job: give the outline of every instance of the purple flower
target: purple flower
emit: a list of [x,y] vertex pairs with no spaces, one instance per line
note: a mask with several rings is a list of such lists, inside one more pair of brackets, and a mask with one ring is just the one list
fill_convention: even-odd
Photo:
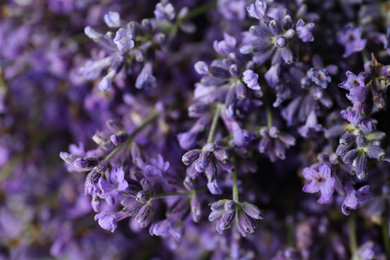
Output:
[[127,215],[128,214],[121,211],[117,212],[109,212],[105,211],[95,215],[94,219],[97,220],[98,220],[99,225],[104,229],[109,230],[111,230],[111,232],[114,232],[117,227],[117,221],[119,221],[129,216]]
[[119,169],[112,168],[108,174],[107,181],[105,178],[101,177],[98,184],[100,189],[103,192],[98,197],[105,198],[110,205],[113,205],[115,199],[120,193],[125,191],[128,187],[129,185],[125,179],[124,178],[124,172],[122,167],[118,168]]
[[157,157],[157,159],[152,158],[151,161],[150,165],[146,164],[144,165],[143,169],[145,176],[150,177],[162,177],[164,172],[166,172],[168,169],[170,165],[169,162],[165,162],[163,159],[163,157],[159,154]]
[[362,187],[357,191],[353,187],[351,182],[347,182],[344,187],[346,195],[342,205],[342,210],[343,214],[348,215],[351,213],[346,209],[348,208],[353,209],[357,209],[359,206],[360,202],[370,199],[369,188],[368,184]]
[[256,90],[261,90],[261,89],[258,82],[258,74],[254,73],[253,70],[247,70],[243,72],[243,80],[246,85],[251,89]]
[[137,89],[148,88],[152,88],[156,87],[157,83],[156,84],[156,79],[152,74],[152,64],[151,62],[147,62],[141,72],[137,78],[135,85]]
[[160,20],[165,19],[170,21],[174,19],[175,17],[175,12],[174,8],[172,4],[166,1],[161,1],[161,2],[157,4],[155,8],[154,13],[157,19]]
[[266,14],[267,5],[265,1],[256,0],[256,2],[247,7],[247,11],[250,17],[256,18],[256,19],[265,21],[266,23],[270,19]]
[[331,177],[331,171],[330,167],[326,164],[322,164],[317,171],[312,168],[308,167],[304,169],[302,173],[304,177],[308,181],[303,188],[303,191],[309,193],[315,193],[319,191],[321,192],[321,197],[317,201],[318,203],[323,204],[328,203],[331,199],[332,194],[333,194],[336,182],[335,178]]
[[314,38],[312,34],[312,31],[314,27],[314,23],[310,23],[306,24],[305,23],[302,19],[299,19],[296,25],[296,29],[297,35],[303,42],[309,42],[314,41]]
[[225,19],[230,20],[244,20],[245,18],[246,13],[245,11],[246,1],[242,0],[218,0],[218,9]]
[[344,29],[337,34],[337,41],[341,44],[345,46],[345,52],[343,56],[345,58],[356,52],[360,52],[361,51],[365,48],[367,40],[365,39],[361,39],[362,32],[362,28],[360,27],[354,28],[350,25],[344,27]]
[[134,41],[132,40],[133,36],[131,32],[123,28],[120,28],[116,33],[116,35],[113,41],[117,47],[120,51],[132,49],[134,46]]

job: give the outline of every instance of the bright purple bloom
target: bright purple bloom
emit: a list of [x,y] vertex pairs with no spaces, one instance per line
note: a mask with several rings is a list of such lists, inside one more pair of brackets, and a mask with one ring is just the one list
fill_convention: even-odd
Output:
[[174,8],[172,4],[166,1],[161,1],[161,2],[157,4],[155,8],[154,13],[157,19],[162,20],[160,19],[165,19],[170,21],[174,19],[176,14]]
[[116,197],[127,189],[129,185],[125,179],[124,178],[124,172],[122,168],[122,167],[117,169],[113,168],[112,168],[108,174],[107,181],[106,178],[101,177],[98,184],[100,189],[102,192],[99,196],[99,197],[107,199],[107,202],[112,205],[113,204]]
[[302,19],[299,19],[296,25],[296,29],[297,35],[303,42],[310,42],[314,41],[314,38],[312,34],[312,31],[314,27],[314,23],[310,23],[306,24],[305,23]]
[[328,203],[331,199],[335,187],[336,181],[334,177],[331,177],[331,168],[327,164],[323,164],[319,167],[318,171],[312,168],[308,167],[304,169],[302,173],[306,180],[308,180],[308,183],[306,183],[302,190],[308,193],[312,193],[321,192],[321,197],[317,201],[318,203],[323,204]]
[[365,48],[367,40],[365,39],[361,39],[362,33],[362,29],[361,27],[353,28],[353,27],[349,25],[344,27],[344,29],[337,34],[337,39],[339,43],[345,46],[345,52],[343,56],[345,58],[356,52],[360,52],[361,51]]
[[98,220],[99,225],[104,229],[109,230],[111,230],[111,232],[114,232],[117,227],[117,222],[129,216],[127,215],[128,214],[121,211],[117,212],[109,212],[105,211],[95,215],[94,219],[97,220]]
[[130,31],[127,30],[123,28],[120,28],[116,33],[116,35],[113,41],[116,45],[120,51],[132,49],[134,46],[133,36]]

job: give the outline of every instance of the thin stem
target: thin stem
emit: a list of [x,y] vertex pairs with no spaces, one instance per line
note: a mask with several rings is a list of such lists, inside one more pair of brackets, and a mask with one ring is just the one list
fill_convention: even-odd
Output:
[[158,111],[153,111],[145,121],[139,126],[137,128],[128,138],[125,142],[119,145],[113,150],[108,154],[104,160],[108,162],[110,160],[124,147],[128,145],[132,142],[134,137],[141,131],[149,124],[157,118],[159,114]]
[[264,104],[266,108],[267,121],[267,125],[269,129],[270,128],[273,126],[273,122],[272,113],[269,101],[267,96],[265,92],[264,91],[263,101],[264,99]]
[[348,218],[349,237],[349,244],[351,252],[352,260],[357,250],[357,246],[356,227],[356,219],[355,212],[351,212],[351,214]]
[[216,1],[211,1],[208,3],[191,10],[184,18],[183,20],[189,20],[203,14],[212,9],[216,7]]
[[213,137],[215,132],[217,123],[219,118],[221,109],[221,105],[219,104],[218,103],[214,112],[214,115],[212,123],[209,134],[207,141],[207,143],[209,143],[213,141]]
[[[235,166],[232,172],[232,176],[233,188],[232,186],[233,192],[233,201],[237,203],[239,203],[238,185],[237,182],[237,173],[236,168]],[[236,161],[234,157],[233,160],[234,165]]]
[[382,219],[382,226],[381,224],[382,234],[383,242],[387,258],[388,259],[390,259],[390,244],[389,231],[389,227],[388,218],[387,220],[384,216]]

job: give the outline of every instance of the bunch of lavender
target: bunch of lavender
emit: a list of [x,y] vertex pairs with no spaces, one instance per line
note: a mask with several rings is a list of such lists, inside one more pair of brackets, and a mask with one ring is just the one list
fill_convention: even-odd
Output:
[[51,0],[45,5],[33,1],[7,1],[1,13],[0,40],[0,203],[0,259],[39,259],[51,257],[67,259],[151,259],[390,259],[389,217],[389,166],[387,89],[390,84],[389,5],[386,1],[273,1],[265,0],[167,1],[118,1],[109,4],[105,1],[83,1]]

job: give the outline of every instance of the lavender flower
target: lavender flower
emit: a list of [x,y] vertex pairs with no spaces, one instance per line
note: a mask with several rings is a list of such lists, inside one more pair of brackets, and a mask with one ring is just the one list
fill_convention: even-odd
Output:
[[331,199],[332,195],[334,191],[336,181],[334,177],[331,177],[331,169],[327,164],[323,164],[319,167],[318,171],[314,169],[308,167],[304,169],[302,173],[305,179],[309,181],[306,183],[302,190],[308,193],[315,193],[319,191],[321,192],[321,197],[317,201],[318,203],[323,204],[328,203]]
[[362,51],[365,48],[367,40],[365,39],[361,39],[362,33],[362,28],[360,27],[354,28],[350,25],[348,25],[344,27],[342,31],[338,32],[337,37],[337,41],[341,44],[345,46],[345,52],[343,55],[344,59],[345,58],[356,52]]

